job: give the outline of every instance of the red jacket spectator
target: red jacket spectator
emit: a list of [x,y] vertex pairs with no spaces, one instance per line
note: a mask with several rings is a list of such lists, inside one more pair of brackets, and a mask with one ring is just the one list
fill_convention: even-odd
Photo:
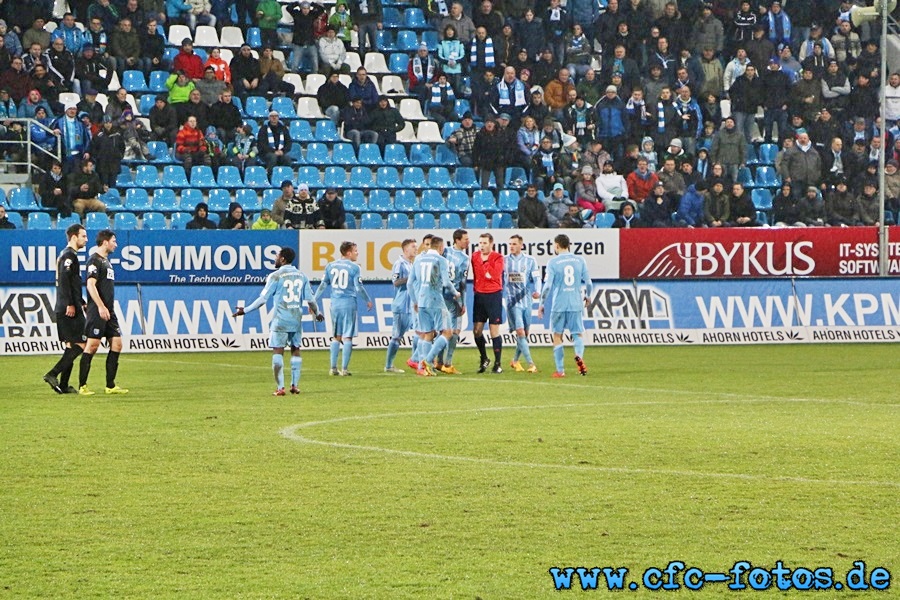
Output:
[[[474,292],[484,294],[494,293],[502,290],[502,281],[504,266],[504,260],[502,255],[497,252],[493,251],[488,255],[487,261],[483,259],[481,252],[475,252],[471,259],[473,270]],[[490,274],[490,279],[485,275]]]
[[182,48],[176,56],[173,62],[173,71],[177,71],[182,70],[191,80],[198,80],[202,78],[204,74],[204,69],[203,62],[200,57],[193,52],[193,45],[185,43]]
[[184,125],[178,132],[176,136],[175,149],[177,154],[192,154],[206,150],[205,134],[198,129]]
[[642,176],[639,168],[628,175],[626,181],[629,193],[629,198],[639,203],[641,203],[648,197],[659,180],[657,174],[648,171]]

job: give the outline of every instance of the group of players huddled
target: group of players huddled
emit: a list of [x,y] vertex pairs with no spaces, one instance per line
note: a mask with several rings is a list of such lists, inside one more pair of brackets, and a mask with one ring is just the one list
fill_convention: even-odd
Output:
[[[550,324],[553,337],[555,367],[554,378],[565,377],[563,342],[565,330],[572,334],[577,368],[581,375],[586,375],[582,313],[593,287],[584,259],[569,251],[570,239],[562,233],[554,238],[555,256],[549,260],[543,285],[535,259],[523,252],[523,238],[516,233],[509,238],[509,254],[505,257],[495,251],[491,233],[480,234],[477,251],[468,257],[469,236],[466,230],[456,229],[449,247],[443,238],[429,234],[419,243],[414,239],[402,240],[402,254],[393,265],[392,279],[395,290],[392,306],[393,328],[383,372],[401,374],[405,371],[393,365],[404,335],[413,330],[416,334],[407,364],[423,377],[462,374],[453,363],[462,328],[469,268],[471,264],[474,287],[472,314],[474,340],[480,354],[479,373],[501,373],[502,338],[499,331],[505,304],[509,329],[516,334],[516,351],[510,366],[517,372],[538,373],[527,342],[535,299],[539,301],[538,318],[543,318],[545,301],[551,301]],[[308,277],[295,267],[296,252],[287,246],[280,250],[260,296],[247,306],[235,308],[235,318],[273,301],[269,343],[276,385],[275,396],[285,396],[284,349],[290,347],[291,393],[298,394],[302,367],[301,338],[304,302],[317,323],[326,320],[318,308],[319,301],[330,289],[331,317],[330,375],[350,376],[349,365],[357,329],[357,303],[361,297],[370,311],[374,306],[362,283],[357,244],[347,241],[340,245],[340,258],[326,265],[322,281],[313,294]],[[115,384],[122,341],[114,306],[114,273],[108,257],[116,248],[116,235],[108,229],[98,233],[95,251],[88,261],[86,279],[88,302],[82,300],[80,266],[77,254],[88,243],[84,226],[72,225],[66,232],[68,244],[57,260],[57,300],[55,310],[60,339],[66,347],[62,357],[43,379],[58,393],[94,394],[87,386],[92,359],[104,337],[110,344],[106,362],[106,394],[123,394],[129,391]],[[74,361],[80,355],[79,388],[68,385]],[[494,353],[492,367],[483,330],[487,323]]]

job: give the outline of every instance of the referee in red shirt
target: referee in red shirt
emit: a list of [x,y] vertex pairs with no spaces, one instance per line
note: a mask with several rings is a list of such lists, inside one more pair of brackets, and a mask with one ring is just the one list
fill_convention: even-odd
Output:
[[483,335],[484,324],[488,323],[492,342],[494,357],[493,373],[502,373],[501,363],[502,341],[499,330],[502,319],[502,286],[504,266],[503,256],[494,250],[493,236],[489,233],[484,233],[479,238],[479,251],[471,256],[474,287],[473,322],[474,320],[473,334],[480,353],[480,364],[479,373],[484,373],[491,364],[486,351],[486,341]]

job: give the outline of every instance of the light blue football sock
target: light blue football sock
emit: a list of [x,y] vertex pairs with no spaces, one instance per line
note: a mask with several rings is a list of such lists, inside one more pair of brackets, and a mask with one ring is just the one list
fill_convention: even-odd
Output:
[[562,345],[557,345],[559,346],[554,346],[553,351],[556,368],[557,373],[564,373],[564,349]]
[[331,369],[336,369],[338,356],[341,346],[341,342],[335,340],[331,342],[330,351],[330,365]]
[[442,336],[438,336],[433,344],[431,349],[428,354],[426,358],[427,362],[431,363],[435,357],[441,353],[447,346],[448,341],[446,337]]
[[393,367],[394,361],[400,345],[400,341],[396,338],[392,338],[388,346],[387,351],[385,369]]
[[342,365],[342,369],[347,370],[349,366],[351,356],[353,347],[351,338],[346,340],[345,339],[343,344]]
[[424,339],[420,341],[419,348],[419,357],[421,358],[416,359],[420,362],[426,359],[434,343],[424,340]]
[[446,360],[445,364],[449,365],[453,365],[453,358],[459,339],[459,335],[454,333],[451,336],[447,344],[446,356]]
[[527,335],[520,338],[517,342],[517,353],[521,352],[522,356],[529,365],[533,364],[533,360],[530,352],[530,348],[528,342]]
[[302,367],[302,357],[296,356],[292,356],[290,361],[291,369],[291,380],[292,386],[298,386],[300,379]]
[[272,361],[273,371],[278,389],[284,388],[284,377],[283,368],[284,366],[283,355],[279,354],[272,354]]
[[420,342],[421,342],[421,338],[416,334],[413,339],[412,346],[411,360],[418,362],[419,358],[418,350]]
[[575,334],[573,337],[573,343],[575,355],[583,358],[584,354],[585,346],[584,338],[582,334]]

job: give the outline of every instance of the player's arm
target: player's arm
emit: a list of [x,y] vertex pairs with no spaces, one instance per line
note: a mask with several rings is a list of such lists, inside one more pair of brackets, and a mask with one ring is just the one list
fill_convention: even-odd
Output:
[[403,277],[401,272],[402,268],[402,264],[399,260],[393,267],[392,272],[392,276],[393,286],[397,288],[401,287],[407,284],[409,279],[409,274],[405,277]]
[[591,279],[587,269],[586,263],[583,259],[582,262],[581,269],[582,271],[581,276],[582,280],[584,299],[585,306],[589,305],[593,287]]
[[414,313],[418,311],[418,291],[419,281],[417,275],[416,263],[414,262],[410,268],[407,284],[407,289],[411,302]]
[[444,260],[440,264],[440,276],[443,289],[450,293],[457,300],[461,297],[459,292],[453,284],[453,282],[450,276],[449,261]]
[[503,270],[501,283],[502,287],[502,296],[504,303],[508,306],[511,299],[510,296],[510,290],[508,278],[509,268],[509,256],[504,259],[504,270]]
[[366,303],[367,310],[371,310],[374,305],[369,296],[363,284],[359,267],[357,266],[354,273],[356,282],[355,285],[357,293],[361,296]]
[[317,304],[327,290],[327,289],[330,284],[331,274],[330,264],[325,270],[323,277],[314,295],[314,300]]
[[238,306],[232,316],[235,317],[240,316],[258,309],[263,305],[274,295],[276,288],[276,279],[270,275],[268,275],[266,284],[258,297],[249,305],[243,307]]
[[536,299],[540,297],[542,285],[541,286],[540,270],[532,257],[529,262],[527,289],[531,292],[532,298]]
[[86,283],[87,290],[90,297],[94,302],[98,308],[99,315],[104,321],[108,321],[110,318],[110,314],[109,310],[105,305],[101,297],[97,286],[96,271],[95,273],[88,276]]
[[544,305],[551,289],[554,284],[554,273],[551,265],[548,265],[546,279],[540,294],[538,314],[539,318],[542,318],[544,313]]
[[75,298],[72,273],[73,268],[73,264],[70,259],[66,259],[61,266],[61,271],[58,275],[59,285],[57,293],[58,293],[62,302],[66,307],[66,317],[75,317]]
[[502,256],[498,253],[494,253],[491,260],[488,263],[488,272],[492,280],[503,282],[505,270],[505,262]]
[[321,322],[325,320],[325,318],[314,299],[309,280],[304,278],[305,279],[303,287],[302,295],[307,301],[309,312],[317,322]]

